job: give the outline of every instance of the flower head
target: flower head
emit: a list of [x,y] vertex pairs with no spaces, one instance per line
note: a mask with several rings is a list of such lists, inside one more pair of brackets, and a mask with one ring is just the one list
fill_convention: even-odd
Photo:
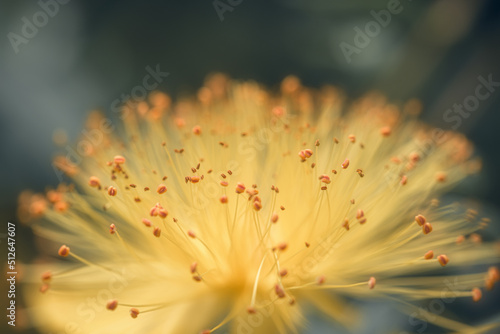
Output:
[[[462,135],[432,129],[415,120],[421,105],[413,100],[400,109],[377,94],[370,94],[353,103],[344,113],[343,95],[331,86],[319,91],[304,88],[296,77],[285,78],[279,94],[272,94],[254,83],[234,83],[221,74],[211,77],[195,98],[172,102],[166,94],[154,92],[147,101],[128,103],[123,110],[123,124],[113,133],[101,133],[101,142],[88,151],[81,164],[74,164],[69,157],[56,158],[56,166],[72,178],[73,186],[62,186],[49,195],[23,195],[20,200],[22,217],[39,219],[32,227],[40,235],[54,241],[53,252],[62,258],[39,269],[51,278],[43,294],[29,294],[39,325],[61,330],[70,323],[85,333],[212,333],[224,326],[234,332],[281,333],[295,330],[303,324],[303,306],[312,305],[348,327],[356,313],[342,302],[346,298],[391,298],[401,301],[405,312],[411,312],[412,300],[440,297],[449,268],[498,262],[498,252],[489,244],[471,236],[485,226],[475,212],[460,213],[454,206],[440,206],[435,198],[478,168],[478,161],[471,159],[472,146]],[[468,274],[457,295],[479,301],[484,287],[492,287],[498,279],[498,269],[493,267],[487,272]],[[436,316],[433,323],[456,331],[457,324]],[[93,116],[86,131],[98,131],[103,118]],[[456,243],[458,236],[465,236],[462,243]]]

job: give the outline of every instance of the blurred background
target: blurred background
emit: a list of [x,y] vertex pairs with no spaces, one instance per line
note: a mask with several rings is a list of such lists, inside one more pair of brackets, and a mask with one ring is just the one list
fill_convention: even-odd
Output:
[[[305,85],[316,87],[326,84],[339,85],[351,99],[376,88],[397,103],[415,97],[423,100],[424,108],[422,118],[435,126],[464,133],[473,141],[484,163],[484,171],[457,188],[455,195],[463,199],[474,198],[481,203],[481,213],[499,218],[500,158],[498,147],[500,143],[500,2],[493,0],[401,0],[216,0],[190,1],[76,0],[0,1],[0,172],[1,178],[0,223],[17,222],[16,205],[18,193],[27,187],[41,192],[47,185],[55,187],[59,181],[51,165],[55,149],[52,137],[63,129],[71,143],[79,136],[88,111],[98,108],[115,119],[114,102],[137,87],[152,68],[170,74],[161,78],[158,88],[173,95],[196,92],[206,75],[214,71],[222,71],[237,79],[253,79],[275,88],[287,74],[298,75]],[[396,316],[393,306],[379,303],[366,303],[366,333],[399,333],[398,327],[410,333],[420,329],[408,323],[408,316]],[[471,312],[469,302],[456,302],[449,308],[471,324],[489,321],[498,313],[500,296],[498,288]],[[18,223],[17,230],[17,260],[31,262],[37,256],[31,232]],[[331,333],[331,324],[313,314],[309,333]],[[15,332],[36,333],[20,311]],[[0,232],[2,255],[5,249],[5,226]],[[439,329],[428,327],[424,333],[439,333]],[[12,331],[2,320],[1,332]],[[2,291],[2,308],[7,299]],[[478,96],[477,85],[483,85]],[[455,108],[464,103],[462,111]]]

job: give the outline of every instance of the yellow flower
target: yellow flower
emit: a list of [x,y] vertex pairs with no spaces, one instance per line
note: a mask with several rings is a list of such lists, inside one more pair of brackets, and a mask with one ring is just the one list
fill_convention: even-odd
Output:
[[[123,107],[123,125],[114,129],[103,116],[92,115],[75,152],[85,156],[81,161],[68,153],[56,159],[54,164],[72,178],[73,185],[50,191],[46,196],[23,194],[19,211],[24,219],[38,218],[32,226],[37,235],[55,242],[47,246],[51,254],[60,254],[60,260],[35,268],[38,283],[26,288],[36,327],[71,333],[216,333],[227,329],[235,333],[275,333],[296,332],[305,324],[302,314],[310,304],[348,328],[356,321],[356,312],[345,299],[388,298],[399,301],[401,311],[411,315],[417,300],[441,298],[452,268],[497,263],[499,255],[491,243],[481,242],[480,231],[489,222],[472,209],[462,213],[455,205],[440,205],[436,197],[479,168],[479,162],[471,159],[472,145],[461,135],[428,128],[416,119],[421,104],[411,100],[400,109],[374,92],[354,102],[345,113],[343,93],[330,86],[318,91],[303,87],[294,76],[283,80],[280,94],[272,94],[253,82],[235,83],[221,75],[213,75],[194,98],[180,99],[174,104],[167,95],[154,91],[146,101],[129,103]],[[453,296],[480,300],[484,287],[491,288],[498,279],[498,269],[491,267],[488,272],[461,274]],[[465,325],[437,315],[426,320],[451,330],[470,329]]]

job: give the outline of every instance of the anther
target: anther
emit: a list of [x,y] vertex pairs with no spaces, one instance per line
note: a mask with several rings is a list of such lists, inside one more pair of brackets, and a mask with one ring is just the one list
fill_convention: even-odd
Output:
[[480,289],[478,288],[473,288],[472,291],[472,297],[474,302],[478,302],[482,297],[482,293]]
[[317,284],[320,285],[325,284],[323,283],[327,280],[326,279],[324,275],[322,275],[318,277],[317,280]]
[[305,162],[306,160],[305,152],[306,151],[302,150],[300,151],[299,151],[298,155],[301,159],[301,162]]
[[196,170],[200,170],[199,169],[201,165],[199,162],[196,167]]
[[190,266],[190,271],[193,275],[197,270],[197,264],[198,266],[197,262],[193,262]]
[[115,299],[111,300],[109,300],[106,305],[106,307],[107,309],[112,311],[116,309],[118,305],[118,301]]
[[108,187],[108,195],[112,196],[116,196],[117,192],[117,189],[112,186]]
[[150,227],[152,226],[152,222],[149,220],[145,218],[144,219],[143,217],[142,222],[145,226]]
[[153,235],[158,238],[160,237],[161,233],[161,229],[158,227],[154,227],[153,231]]
[[419,226],[423,226],[426,222],[426,218],[422,215],[420,214],[416,216],[415,215],[415,220],[418,224]]
[[278,284],[276,284],[275,287],[275,291],[276,295],[280,298],[284,298],[285,297],[285,293],[282,287]]
[[230,170],[229,170],[226,172],[230,175],[232,175],[232,171]]
[[401,178],[400,184],[402,185],[406,185],[408,180],[407,176],[405,175],[404,174]]
[[348,219],[345,219],[342,225],[342,227],[344,227],[348,232],[349,230],[349,223]]
[[472,233],[469,237],[471,241],[477,244],[480,244],[482,242],[482,238],[479,234],[475,233]]
[[348,139],[352,142],[350,143],[354,143],[356,142],[356,138],[355,135],[351,134],[348,136]]
[[330,184],[331,182],[331,180],[329,176],[325,174],[321,175],[319,178],[321,181],[322,182],[326,184]]
[[368,285],[369,289],[373,289],[375,287],[376,283],[376,279],[374,277],[370,277],[369,282],[368,280]]
[[132,308],[131,307],[130,312],[131,317],[135,319],[139,314],[140,313],[138,309],[136,308]]
[[306,242],[305,243],[306,248],[309,248],[310,247],[310,243]]
[[63,245],[59,248],[58,253],[58,255],[64,257],[68,256],[70,253],[70,248],[68,246],[64,245]]
[[272,223],[276,223],[278,221],[279,217],[277,213],[273,213],[271,217],[271,221]]
[[391,128],[388,126],[386,126],[380,129],[380,131],[381,135],[385,137],[388,137],[391,133]]
[[167,175],[166,177],[165,175],[162,179],[162,181],[164,181],[168,179]]
[[332,169],[332,173],[335,174],[337,174],[337,171],[334,169]]
[[195,125],[197,126],[194,126],[192,130],[193,134],[198,135],[200,135],[202,132],[201,127],[199,125]]
[[360,209],[357,210],[356,218],[359,219],[363,217],[364,217],[364,211]]
[[191,169],[192,173],[196,173],[197,169],[193,167]]
[[434,255],[433,251],[431,250],[429,250],[429,251],[425,253],[424,258],[424,259],[428,260],[433,259]]
[[409,156],[409,160],[413,163],[415,163],[419,161],[420,159],[420,155],[418,153],[414,152],[411,152]]
[[280,206],[280,208],[283,212],[285,209],[285,207],[284,206]]
[[114,163],[118,165],[123,164],[124,164],[126,160],[125,159],[123,156],[118,155],[114,157]]
[[334,136],[333,140],[337,145],[339,142],[339,140],[335,137]]
[[226,187],[228,186],[228,182],[224,181],[221,181],[220,184],[221,186]]
[[250,306],[248,307],[247,308],[247,313],[251,314],[255,314],[256,313],[256,309],[254,307]]
[[223,204],[226,204],[228,201],[228,197],[226,195],[222,195],[220,198],[220,202]]
[[279,274],[280,274],[281,277],[283,277],[287,275],[288,273],[287,269],[281,269]]
[[111,224],[110,227],[110,234],[114,234],[116,232],[116,228],[115,224]]
[[167,188],[164,184],[160,184],[157,188],[157,192],[158,194],[162,194],[166,192],[167,192]]
[[49,284],[45,283],[43,284],[41,285],[43,286],[41,286],[39,291],[42,293],[44,293],[49,290],[50,286]]
[[46,283],[50,281],[52,278],[52,273],[49,271],[45,271],[47,272],[44,272],[41,276],[42,281]]
[[192,279],[198,282],[201,282],[202,281],[202,277],[198,275],[195,275],[191,278],[194,278]]
[[89,179],[89,184],[91,187],[100,188],[100,182],[99,178],[98,178],[95,176],[91,176]]
[[445,182],[447,177],[446,173],[442,172],[438,172],[436,175],[436,181],[439,182]]
[[356,171],[360,177],[364,177],[364,174],[362,170],[361,169],[357,169]]
[[243,183],[237,183],[236,190],[235,189],[236,193],[240,194],[244,192],[246,188]]
[[279,250],[282,251],[286,250],[288,246],[287,243],[283,242],[279,244],[278,247]]
[[191,230],[188,230],[187,235],[188,233],[188,236],[192,238],[196,238],[196,234]]
[[310,149],[305,149],[304,152],[306,158],[310,158],[313,154],[313,151]]
[[200,181],[200,177],[196,176],[192,176],[190,179],[191,183],[192,183],[194,184],[199,182]]
[[343,163],[341,165],[343,169],[347,169],[349,165],[349,159],[345,159]]
[[422,225],[422,230],[425,235],[426,235],[432,232],[432,225],[430,223],[426,222],[426,223]]
[[449,259],[446,255],[442,254],[437,257],[438,262],[439,262],[443,267],[446,266],[449,261]]

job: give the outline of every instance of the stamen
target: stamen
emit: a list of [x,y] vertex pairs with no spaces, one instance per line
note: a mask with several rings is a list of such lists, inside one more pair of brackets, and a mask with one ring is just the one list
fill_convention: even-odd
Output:
[[190,266],[190,271],[193,275],[197,270],[197,264],[198,266],[197,262],[193,262]]
[[109,300],[106,305],[106,308],[109,310],[113,311],[117,308],[118,304],[118,301],[115,299],[111,300]]
[[132,308],[131,307],[130,312],[131,317],[135,319],[139,314],[140,313],[138,309],[136,308]]
[[116,232],[116,228],[115,224],[111,224],[110,227],[110,234],[114,234]]
[[472,291],[472,297],[474,302],[478,302],[482,297],[482,293],[480,289],[478,288],[473,288]]
[[374,277],[370,277],[369,281],[368,282],[369,289],[373,289],[375,287],[376,283],[376,279]]
[[194,126],[192,130],[193,134],[197,135],[201,135],[202,131],[200,126],[199,125],[195,125],[197,126]]
[[220,198],[220,202],[223,204],[226,204],[228,201],[228,197],[226,195],[222,195]]
[[428,260],[433,259],[434,255],[433,251],[431,250],[427,252],[426,252],[424,256],[424,259]]
[[48,283],[52,278],[52,273],[49,271],[45,271],[47,272],[44,272],[41,276],[42,281],[46,283]]
[[243,183],[239,183],[241,182],[237,183],[236,189],[236,193],[240,194],[244,192],[246,188]]
[[118,155],[114,157],[114,163],[118,165],[123,164],[124,164],[126,160],[123,156]]
[[100,186],[101,187],[99,178],[95,176],[91,176],[89,179],[89,185],[92,187],[99,188],[100,190]]
[[423,226],[422,224],[422,230],[425,235],[426,235],[432,232],[432,225],[430,223],[426,222]]
[[275,287],[275,291],[276,295],[280,298],[284,298],[286,296],[284,291],[280,284],[276,284]]
[[386,126],[380,129],[380,131],[381,135],[385,137],[388,137],[391,133],[391,128],[388,126]]
[[167,188],[164,184],[160,184],[157,188],[157,192],[158,194],[162,194],[166,192],[167,192]]
[[161,233],[161,229],[158,227],[154,227],[153,231],[153,235],[158,238],[160,237]]
[[117,192],[117,189],[112,186],[108,187],[108,195],[112,196],[116,196]]
[[449,261],[449,259],[446,255],[442,254],[443,255],[439,255],[437,258],[438,261],[443,267],[447,265]]
[[142,222],[145,226],[150,227],[152,226],[152,222],[149,220],[145,218],[144,219],[143,217]]
[[349,165],[349,159],[345,159],[345,160],[341,165],[343,169],[347,169]]
[[67,257],[70,253],[70,248],[68,246],[64,245],[63,245],[59,248],[58,253],[58,255],[62,257]]
[[419,226],[423,226],[426,222],[426,218],[422,215],[420,214],[416,216],[415,215],[415,220],[418,224]]

